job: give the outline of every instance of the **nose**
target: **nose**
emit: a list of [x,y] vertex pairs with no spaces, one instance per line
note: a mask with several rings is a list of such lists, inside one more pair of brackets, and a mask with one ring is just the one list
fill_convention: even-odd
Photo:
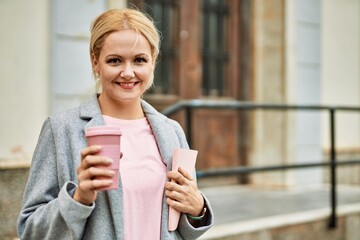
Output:
[[127,65],[126,63],[121,71],[120,76],[121,77],[128,80],[134,77],[135,75],[132,65],[129,63],[127,63]]

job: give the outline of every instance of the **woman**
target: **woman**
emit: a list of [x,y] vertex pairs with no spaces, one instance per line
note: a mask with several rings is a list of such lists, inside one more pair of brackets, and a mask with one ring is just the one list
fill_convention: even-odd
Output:
[[[107,11],[95,19],[91,28],[90,53],[94,73],[102,89],[100,95],[95,95],[86,103],[77,108],[49,117],[44,123],[33,158],[28,181],[24,195],[23,206],[18,222],[18,234],[23,239],[187,239],[196,239],[212,226],[213,215],[208,201],[198,189],[192,177],[185,170],[171,171],[172,152],[174,148],[188,148],[184,133],[178,123],[163,116],[141,98],[144,93],[152,84],[155,65],[159,50],[159,36],[153,22],[137,10],[125,9]],[[101,150],[100,146],[87,146],[84,133],[88,127],[101,125],[120,126],[122,133],[121,148],[123,155],[120,166],[121,185],[118,190],[102,191],[96,190],[111,185],[112,172],[98,166],[111,164],[111,159],[94,155]],[[182,213],[177,230],[172,232],[167,230],[169,205]]]

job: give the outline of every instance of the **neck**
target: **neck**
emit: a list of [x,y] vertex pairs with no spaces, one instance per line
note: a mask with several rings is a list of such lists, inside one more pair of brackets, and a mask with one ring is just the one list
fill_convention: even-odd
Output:
[[109,101],[105,96],[101,94],[98,99],[99,99],[100,108],[103,115],[105,115],[116,118],[129,120],[138,119],[144,118],[145,116],[142,109],[141,105],[141,101],[140,99],[134,100],[128,100],[113,102],[115,101]]

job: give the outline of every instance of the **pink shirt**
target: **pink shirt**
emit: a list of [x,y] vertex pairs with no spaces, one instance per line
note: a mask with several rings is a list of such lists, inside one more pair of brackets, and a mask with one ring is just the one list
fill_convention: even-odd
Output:
[[107,125],[120,127],[122,134],[120,147],[123,154],[120,164],[120,173],[123,191],[124,229],[124,235],[127,240],[141,240],[145,239],[150,240],[160,240],[162,203],[167,171],[166,167],[162,160],[153,134],[150,126],[146,118],[134,120],[123,120],[103,115],[104,119]]

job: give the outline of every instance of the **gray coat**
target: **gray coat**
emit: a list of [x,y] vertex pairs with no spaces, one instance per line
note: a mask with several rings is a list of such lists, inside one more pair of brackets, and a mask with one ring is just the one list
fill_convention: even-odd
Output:
[[[103,191],[99,192],[95,203],[91,206],[85,206],[73,200],[72,195],[76,188],[77,178],[76,169],[80,161],[80,150],[87,146],[84,134],[87,127],[105,125],[96,95],[94,95],[88,102],[77,108],[49,117],[43,125],[33,158],[29,176],[24,195],[23,204],[18,221],[18,233],[21,239],[123,239],[123,221],[121,181],[119,181],[119,190]],[[178,123],[166,117],[158,112],[146,102],[142,100],[142,108],[152,128],[164,162],[169,172],[171,170],[172,150],[177,147],[188,148],[185,136],[182,129]],[[208,201],[204,196],[208,209],[208,216],[200,222],[200,227],[195,228],[190,225],[186,216],[182,213],[178,229],[172,233],[167,230],[168,216],[168,207],[164,197],[162,207],[161,239],[165,240],[178,239],[184,239],[189,240],[197,238],[210,228],[213,222],[213,213]]]

